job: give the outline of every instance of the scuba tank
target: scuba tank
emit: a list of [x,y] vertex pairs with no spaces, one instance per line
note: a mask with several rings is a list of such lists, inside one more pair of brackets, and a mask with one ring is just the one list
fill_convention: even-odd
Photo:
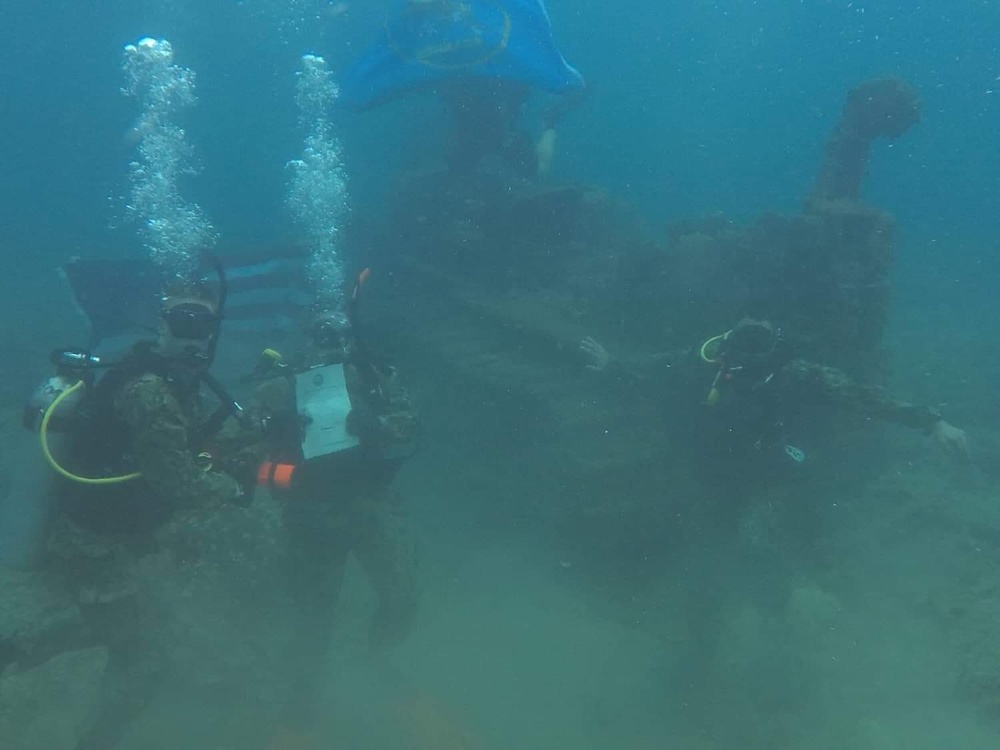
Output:
[[56,369],[55,373],[42,381],[25,402],[21,421],[26,430],[15,438],[8,454],[11,475],[0,502],[0,565],[16,568],[29,568],[38,564],[43,554],[46,535],[57,490],[58,476],[50,468],[44,452],[39,449],[42,422],[49,414],[45,439],[48,449],[58,455],[66,451],[74,439],[73,431],[79,424],[86,399],[86,390],[78,384],[93,377],[91,370],[104,365],[100,359],[83,350],[55,350],[50,358]]

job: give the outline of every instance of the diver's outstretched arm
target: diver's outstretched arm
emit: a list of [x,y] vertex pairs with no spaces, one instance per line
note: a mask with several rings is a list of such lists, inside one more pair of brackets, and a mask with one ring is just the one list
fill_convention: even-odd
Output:
[[968,444],[965,432],[945,421],[938,410],[928,406],[910,403],[895,398],[879,386],[858,383],[841,370],[796,358],[786,366],[782,374],[789,381],[788,385],[796,386],[817,397],[871,417],[921,430],[930,435],[941,445],[962,454],[968,454]]

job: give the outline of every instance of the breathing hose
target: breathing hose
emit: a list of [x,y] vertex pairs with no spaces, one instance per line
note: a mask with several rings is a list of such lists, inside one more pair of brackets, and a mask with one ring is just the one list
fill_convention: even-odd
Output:
[[59,394],[45,410],[39,429],[39,438],[42,452],[49,466],[59,475],[73,482],[89,485],[105,485],[116,484],[134,480],[141,477],[141,472],[136,472],[124,475],[105,477],[85,477],[72,473],[59,464],[52,454],[48,441],[48,428],[50,420],[58,406],[68,397],[84,386],[84,381],[80,380]]

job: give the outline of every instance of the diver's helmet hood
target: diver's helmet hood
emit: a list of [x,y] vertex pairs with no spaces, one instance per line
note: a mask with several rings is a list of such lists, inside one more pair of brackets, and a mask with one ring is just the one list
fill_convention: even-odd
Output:
[[228,291],[227,279],[221,262],[215,260],[213,265],[218,281],[217,288],[213,289],[203,281],[176,284],[166,290],[161,299],[161,328],[158,347],[162,355],[198,369],[208,369],[214,361],[224,315]]
[[344,362],[347,358],[353,342],[352,327],[347,316],[339,311],[327,311],[319,311],[313,315],[306,329],[308,357],[318,363],[330,364]]
[[728,369],[763,366],[770,362],[776,354],[780,340],[780,331],[768,321],[743,318],[721,342],[721,354]]

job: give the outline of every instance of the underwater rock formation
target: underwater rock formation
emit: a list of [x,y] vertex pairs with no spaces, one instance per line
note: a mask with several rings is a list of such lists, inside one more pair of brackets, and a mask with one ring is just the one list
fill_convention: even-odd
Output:
[[[749,314],[774,320],[800,356],[845,370],[855,378],[877,383],[884,374],[882,339],[890,298],[888,276],[893,260],[895,222],[891,215],[857,201],[872,138],[905,132],[920,110],[907,85],[893,79],[855,87],[817,183],[829,187],[802,212],[789,217],[767,212],[749,224],[738,224],[719,214],[672,225],[666,236],[652,234],[623,202],[590,185],[532,184],[497,168],[459,174],[441,167],[401,174],[391,199],[391,217],[364,246],[379,248],[395,268],[393,305],[416,312],[403,323],[392,310],[380,321],[377,308],[368,308],[373,323],[403,361],[434,362],[434,380],[448,383],[449,396],[465,390],[470,404],[496,404],[492,416],[523,453],[523,474],[534,483],[522,492],[506,486],[497,523],[538,508],[513,509],[521,499],[545,495],[545,513],[556,519],[563,538],[586,547],[588,559],[627,560],[632,578],[655,574],[678,540],[701,523],[697,481],[685,451],[690,440],[682,415],[698,405],[686,388],[657,379],[628,385],[624,397],[613,382],[586,380],[578,352],[580,338],[592,335],[620,358],[690,350]],[[501,442],[495,452],[509,456],[510,444]]]
[[[459,175],[444,168],[432,168],[401,174],[392,195],[392,219],[384,237],[369,244],[404,247],[406,259],[418,259],[460,277],[464,283],[492,293],[515,290],[521,293],[542,287],[554,291],[568,285],[584,306],[599,301],[600,297],[591,286],[592,279],[602,285],[610,280],[608,258],[627,257],[631,249],[650,241],[632,212],[604,191],[587,184],[538,184],[485,170]],[[605,267],[600,279],[593,279],[595,262]]]
[[888,275],[893,261],[895,226],[893,216],[858,201],[873,139],[902,136],[920,117],[920,100],[912,87],[896,77],[865,81],[850,91],[803,213],[790,217],[766,213],[748,226],[739,226],[720,215],[683,221],[671,227],[665,240],[650,237],[622,204],[600,190],[584,185],[537,185],[488,169],[460,176],[443,169],[406,173],[397,185],[393,203],[398,239],[385,243],[405,246],[409,256],[446,270],[484,294],[529,294],[563,302],[562,313],[600,333],[604,321],[617,321],[617,329],[603,335],[617,337],[620,345],[682,347],[725,330],[746,313],[775,320],[802,355],[845,369],[855,377],[874,378],[882,372],[881,343],[890,301]]
[[881,372],[881,341],[890,299],[888,278],[893,256],[895,222],[889,214],[852,201],[834,201],[818,205],[810,212],[790,217],[767,212],[745,227],[715,216],[700,222],[687,221],[670,229],[669,245],[657,261],[658,271],[650,276],[660,288],[660,299],[672,308],[661,313],[693,339],[718,334],[745,314],[774,320],[781,326],[784,336],[800,355],[842,368],[857,377],[871,377]]
[[672,296],[681,303],[682,318],[695,325],[702,320],[717,328],[746,314],[770,318],[781,323],[786,336],[803,355],[841,368],[860,378],[873,378],[882,370],[881,344],[890,302],[889,274],[894,257],[895,221],[890,214],[859,202],[871,146],[875,137],[900,137],[920,118],[920,100],[912,87],[899,78],[867,80],[850,91],[840,119],[827,144],[826,155],[803,213],[792,218],[767,213],[743,230],[716,216],[699,222],[685,221],[672,228],[666,258]]
[[826,145],[826,155],[810,197],[810,202],[845,199],[859,200],[872,142],[878,137],[898,138],[919,121],[921,104],[916,91],[905,81],[895,76],[864,81],[849,92],[839,121]]
[[[891,215],[859,203],[872,143],[877,137],[898,138],[919,121],[921,105],[918,94],[910,84],[895,76],[864,81],[849,92],[840,119],[827,143],[826,154],[806,206],[804,220],[813,226],[815,242],[803,246],[802,256],[789,259],[798,279],[804,282],[799,291],[813,301],[812,329],[833,349],[831,360],[859,375],[872,375],[870,364],[876,357],[887,321],[890,296],[888,277],[893,258],[895,220]],[[800,273],[812,265],[811,273]],[[838,349],[844,356],[835,356]]]

